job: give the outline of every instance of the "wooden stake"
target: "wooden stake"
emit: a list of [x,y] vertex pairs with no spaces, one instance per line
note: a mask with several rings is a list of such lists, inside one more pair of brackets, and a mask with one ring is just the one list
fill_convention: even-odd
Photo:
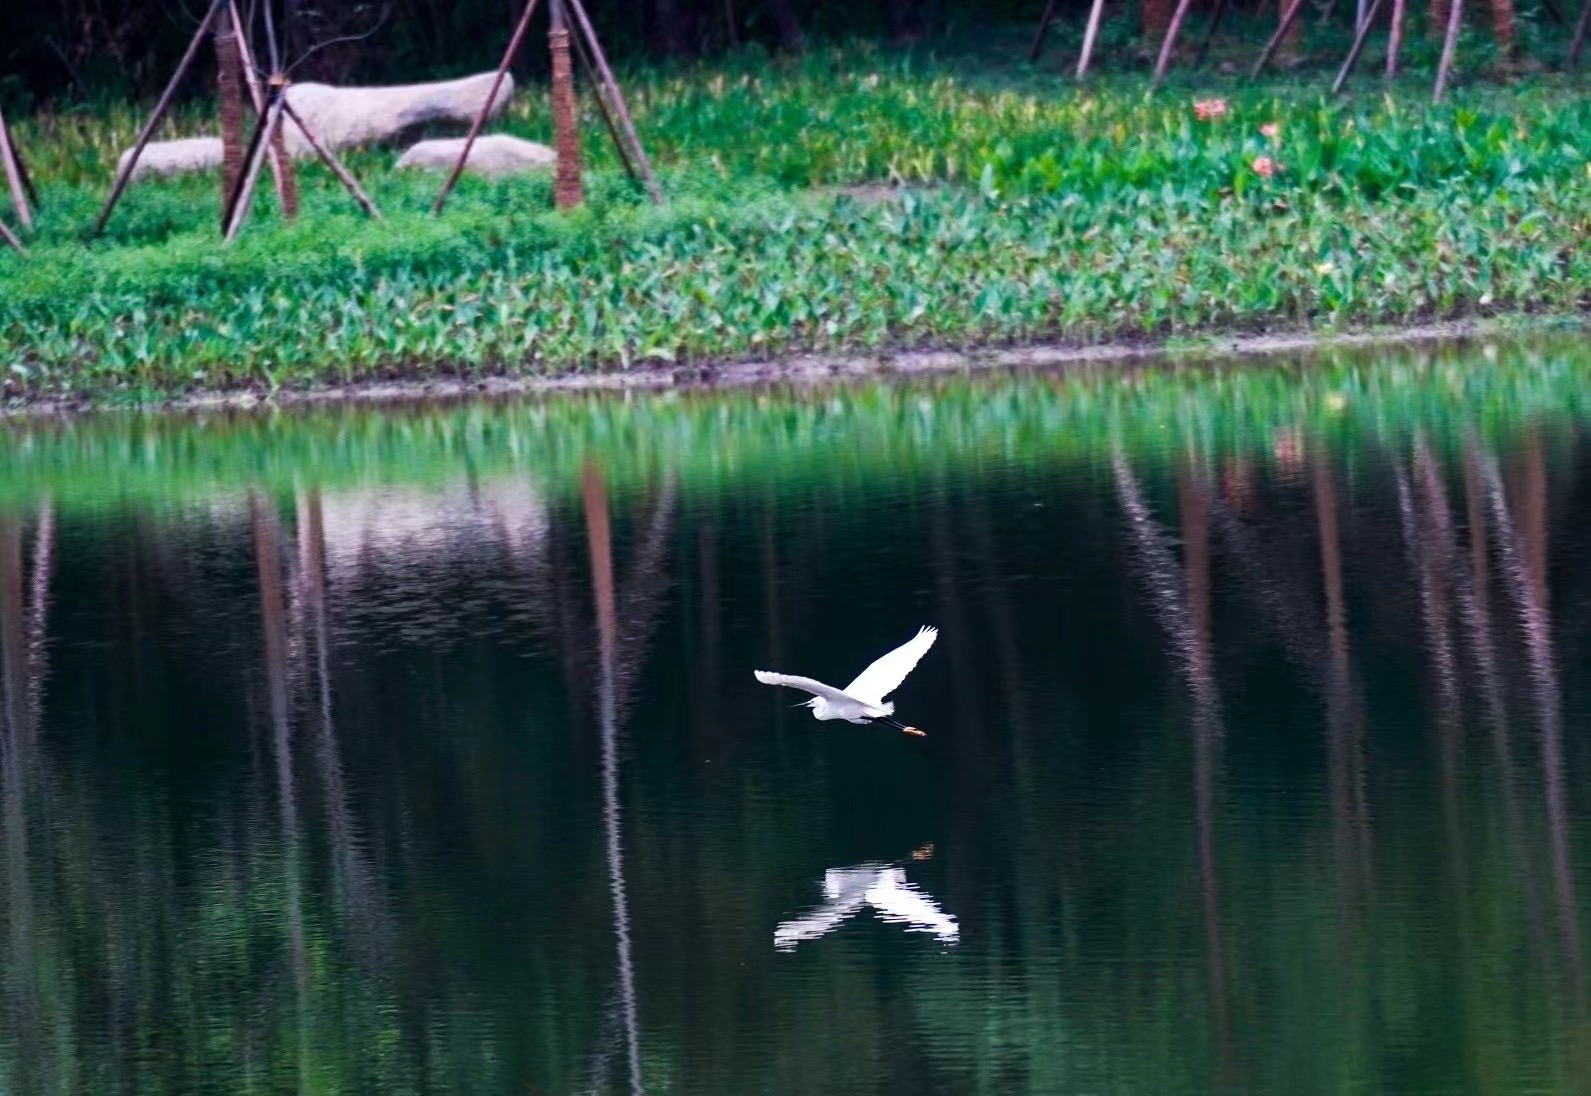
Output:
[[1150,87],[1151,92],[1159,87],[1164,77],[1175,41],[1181,26],[1191,6],[1192,0],[1179,0],[1166,33],[1157,60],[1156,66]]
[[247,153],[245,170],[225,209],[223,221],[223,242],[229,242],[234,239],[247,215],[252,195],[270,143],[280,125],[283,114],[281,107],[283,87],[279,84],[273,84],[268,93],[266,108],[257,121]]
[[1389,31],[1386,62],[1386,79],[1389,84],[1396,79],[1399,53],[1406,16],[1406,0],[1394,0]]
[[[229,0],[229,13],[243,66],[245,80],[256,115],[263,114],[265,96],[253,60],[243,22],[235,0]],[[285,208],[287,204],[288,174],[292,169],[291,160],[273,145],[268,154],[279,203]]]
[[1056,0],[1047,0],[1030,49],[1029,58],[1030,63],[1036,62],[1042,51],[1047,34],[1048,28],[1053,18]]
[[1569,69],[1575,68],[1578,64],[1579,58],[1587,36],[1588,25],[1591,25],[1591,0],[1586,0],[1576,26],[1569,52],[1567,61]]
[[1104,0],[1094,0],[1086,25],[1084,38],[1076,72],[1076,79],[1080,82],[1085,79],[1101,18]]
[[557,209],[570,209],[579,206],[583,199],[577,106],[575,99],[569,45],[569,33],[566,21],[563,0],[550,0],[550,25],[548,41],[551,63],[551,90],[556,156],[554,192]]
[[1462,20],[1462,0],[1450,0],[1449,14],[1444,43],[1433,92],[1432,105],[1440,103],[1444,95],[1455,51]]
[[91,239],[99,236],[131,178],[144,149],[157,126],[169,109],[176,90],[192,63],[226,0],[213,0],[151,115],[140,132],[124,169],[119,172],[107,201],[90,233]]
[[604,82],[622,131],[630,143],[632,153],[644,179],[654,204],[662,205],[662,194],[644,149],[636,134],[626,103],[608,64],[600,43],[587,16],[581,0],[567,0],[568,5],[575,15],[577,28],[584,37]]
[[3,221],[0,221],[0,239],[13,248],[20,254],[26,255],[27,251],[19,238],[5,225]]
[[24,229],[31,229],[33,225],[28,198],[29,187],[3,115],[0,113],[0,167],[4,172],[17,217]]
[[1356,64],[1366,43],[1368,36],[1384,0],[1372,0],[1356,31],[1354,42],[1332,86],[1331,93],[1335,95],[1339,94]]
[[280,100],[281,109],[297,128],[322,161],[342,183],[369,216],[377,220],[383,219],[380,211],[352,174],[330,150],[321,142],[283,94]]
[[1291,4],[1251,70],[1250,78],[1257,78],[1294,25],[1302,12],[1305,0],[1292,0]]
[[485,123],[496,100],[506,73],[522,43],[537,5],[537,0],[529,0],[500,62],[489,94],[472,124],[459,158],[446,180],[433,205],[433,214],[440,214],[449,195],[455,186],[465,167],[468,156]]

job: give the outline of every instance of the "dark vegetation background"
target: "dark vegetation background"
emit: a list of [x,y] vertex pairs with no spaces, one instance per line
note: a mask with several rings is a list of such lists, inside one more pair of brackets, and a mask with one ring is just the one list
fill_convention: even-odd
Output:
[[[800,50],[809,36],[908,39],[950,31],[976,35],[980,24],[1038,20],[1043,4],[1032,0],[818,0],[584,0],[607,48],[616,60],[700,57],[747,45],[790,51]],[[201,0],[7,0],[0,4],[0,96],[19,105],[66,96],[150,95],[158,91],[182,52],[205,6]],[[319,49],[296,74],[301,79],[389,81],[430,78],[494,67],[526,0],[277,0],[290,34],[289,55],[300,56],[309,45],[372,31],[367,38]],[[546,65],[545,50],[525,49],[518,69],[533,74]],[[1063,9],[1085,11],[1083,0],[1066,0]]]

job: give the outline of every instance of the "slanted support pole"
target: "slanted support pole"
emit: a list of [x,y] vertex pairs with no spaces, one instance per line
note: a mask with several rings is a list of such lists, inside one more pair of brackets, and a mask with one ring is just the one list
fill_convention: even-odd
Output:
[[1076,71],[1076,79],[1080,82],[1085,80],[1101,19],[1104,0],[1094,0],[1086,24],[1084,37]]
[[1257,78],[1291,30],[1302,13],[1305,0],[1292,0],[1277,28],[1266,44],[1251,70],[1250,78]]
[[565,0],[574,15],[577,27],[589,47],[622,132],[628,140],[633,155],[643,177],[654,204],[662,205],[662,194],[646,153],[636,133],[629,111],[581,0]]
[[212,0],[192,39],[152,113],[139,133],[125,167],[118,172],[112,191],[91,230],[90,237],[95,238],[100,235],[130,180],[141,156],[154,131],[169,109],[177,89],[208,35],[226,0]]
[[0,166],[3,170],[17,217],[24,229],[31,229],[33,224],[29,198],[36,204],[37,199],[10,134],[4,115],[0,112]]
[[1179,0],[1161,46],[1151,84],[1149,90],[1156,90],[1164,79],[1174,45],[1182,24],[1191,6],[1192,0]]
[[522,44],[537,6],[537,0],[529,0],[500,62],[490,91],[480,111],[473,121],[458,160],[446,179],[433,205],[432,214],[440,214],[465,167],[471,150],[485,124],[496,101],[505,75]]
[[1355,38],[1350,50],[1333,83],[1331,91],[1333,95],[1339,94],[1352,72],[1367,41],[1371,29],[1384,0],[1373,0],[1356,30]]
[[1441,102],[1444,96],[1455,52],[1462,21],[1462,0],[1449,0],[1450,7],[1443,48],[1433,90],[1432,101],[1433,105]]
[[1042,51],[1050,24],[1053,19],[1056,0],[1047,0],[1030,49],[1029,58],[1030,63],[1036,62]]

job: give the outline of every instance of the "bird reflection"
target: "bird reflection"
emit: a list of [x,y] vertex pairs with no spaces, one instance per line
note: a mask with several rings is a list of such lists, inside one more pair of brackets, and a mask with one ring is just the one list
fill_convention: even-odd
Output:
[[[774,933],[775,948],[791,951],[799,942],[817,939],[829,933],[870,905],[885,922],[902,925],[908,932],[928,933],[944,943],[955,944],[959,937],[959,925],[954,917],[942,911],[934,900],[917,886],[907,881],[904,868],[897,863],[866,862],[852,866],[828,869],[823,879],[824,903],[778,925]],[[913,859],[926,859],[931,853],[931,846],[913,853]]]

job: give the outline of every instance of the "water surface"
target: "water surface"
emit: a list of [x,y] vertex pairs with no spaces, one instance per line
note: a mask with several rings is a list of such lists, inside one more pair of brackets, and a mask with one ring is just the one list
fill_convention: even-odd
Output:
[[[1591,1074],[1584,903],[1591,863],[1587,673],[1591,560],[1583,468],[1591,347],[1566,340],[1132,373],[928,378],[907,383],[198,418],[111,416],[12,425],[0,442],[0,838],[0,1089],[28,1092],[844,1093],[1571,1093]],[[895,699],[928,738],[816,721],[750,675],[765,666],[843,682],[927,622],[943,634]]]

